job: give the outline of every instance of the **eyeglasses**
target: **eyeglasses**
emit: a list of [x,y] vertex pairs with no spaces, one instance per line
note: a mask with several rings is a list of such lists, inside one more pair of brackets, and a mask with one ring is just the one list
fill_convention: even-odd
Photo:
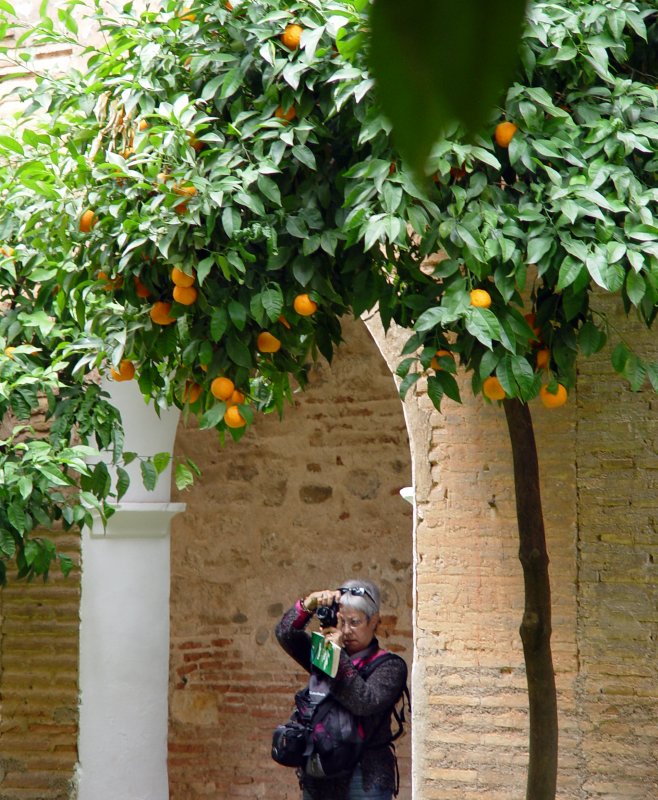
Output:
[[364,587],[340,587],[339,591],[342,595],[348,593],[354,596],[367,596],[373,603],[377,608],[377,603],[371,593]]

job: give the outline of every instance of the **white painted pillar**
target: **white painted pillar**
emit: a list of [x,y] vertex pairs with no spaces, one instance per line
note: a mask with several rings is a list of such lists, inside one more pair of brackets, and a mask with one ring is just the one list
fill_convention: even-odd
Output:
[[[166,800],[168,796],[167,755],[170,559],[170,520],[185,509],[185,504],[169,503],[171,471],[162,475],[154,492],[145,491],[137,467],[131,476],[131,487],[104,529],[98,518],[92,530],[83,532],[80,646],[80,704],[77,782],[77,800]],[[126,450],[148,455],[173,450],[178,410],[163,412],[161,419],[144,402],[133,382],[112,386],[112,399],[121,411],[126,435]]]

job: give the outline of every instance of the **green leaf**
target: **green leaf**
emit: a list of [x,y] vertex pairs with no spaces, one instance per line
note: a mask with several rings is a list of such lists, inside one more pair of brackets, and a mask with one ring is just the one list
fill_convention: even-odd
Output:
[[8,558],[13,558],[16,551],[16,542],[14,537],[11,532],[5,529],[0,529],[0,553],[1,553]]
[[420,372],[410,372],[403,380],[400,385],[399,392],[401,399],[404,400],[409,389],[419,380],[422,375]]
[[211,314],[210,321],[210,334],[213,341],[217,342],[222,338],[228,327],[228,313],[224,307],[214,308]]
[[512,0],[499,6],[484,0],[457,3],[453,0],[418,0],[412,5],[395,0],[377,0],[371,8],[371,66],[384,110],[393,123],[393,134],[403,155],[420,175],[423,171],[432,145],[456,119],[472,132],[480,131],[511,76],[516,63],[521,28],[526,7],[525,0]]
[[493,312],[488,309],[480,308],[469,308],[466,320],[466,329],[488,349],[492,349],[492,340],[501,340],[501,331],[499,321]]
[[578,333],[578,344],[581,351],[584,355],[589,356],[600,351],[605,344],[607,338],[604,332],[599,329],[592,321],[586,321]]
[[462,400],[461,399],[458,385],[455,377],[446,370],[443,370],[436,373],[435,376],[430,376],[428,379],[428,394],[429,392],[429,384],[432,378],[438,382],[443,392],[451,399],[456,402],[461,404]]
[[168,452],[158,452],[153,457],[153,463],[158,475],[162,474],[169,464],[171,460],[171,454]]
[[194,475],[190,469],[184,464],[178,463],[175,469],[175,483],[178,491],[182,491],[188,488],[194,484]]
[[529,240],[527,254],[527,263],[539,265],[543,256],[549,252],[554,243],[554,239],[550,237],[537,237]]
[[[214,428],[222,421],[226,408],[226,403],[220,402],[214,405],[203,414],[199,421],[199,427],[202,429]],[[178,470],[178,465],[176,469]]]
[[228,313],[232,323],[240,331],[244,330],[247,319],[247,309],[239,302],[231,300],[228,305]]
[[0,147],[11,151],[20,155],[24,155],[24,150],[21,144],[15,139],[11,137],[3,135],[0,135]]
[[612,365],[616,372],[623,374],[625,365],[630,354],[628,348],[623,342],[619,342],[613,350],[611,357]]
[[117,466],[116,469],[117,476],[116,489],[117,501],[120,501],[125,494],[130,485],[130,478],[128,472],[124,468]]
[[643,275],[639,274],[633,270],[630,270],[626,276],[626,293],[632,304],[637,307],[644,297],[646,290],[646,285]]
[[253,365],[251,353],[247,345],[240,339],[232,335],[227,339],[226,346],[227,353],[229,357],[236,365],[250,369]]
[[145,459],[140,462],[140,468],[144,487],[151,492],[156,486],[158,474],[153,462],[149,459]]
[[266,313],[271,321],[276,321],[283,311],[284,300],[282,292],[278,285],[270,285],[262,290],[261,295],[261,302]]

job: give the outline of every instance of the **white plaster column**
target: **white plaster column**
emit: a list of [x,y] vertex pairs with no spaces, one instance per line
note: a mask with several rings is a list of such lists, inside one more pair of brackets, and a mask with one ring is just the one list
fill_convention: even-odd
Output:
[[[98,518],[92,529],[83,532],[80,646],[80,705],[77,783],[77,800],[166,800],[168,796],[167,757],[170,563],[170,520],[185,509],[185,504],[170,503],[171,470],[161,476],[154,492],[145,491],[137,468],[132,470],[131,485],[105,529]],[[126,436],[126,450],[145,456],[165,451],[172,452],[179,413],[177,409],[164,411],[159,419],[152,406],[146,405],[133,382],[111,386],[112,399],[121,412]]]

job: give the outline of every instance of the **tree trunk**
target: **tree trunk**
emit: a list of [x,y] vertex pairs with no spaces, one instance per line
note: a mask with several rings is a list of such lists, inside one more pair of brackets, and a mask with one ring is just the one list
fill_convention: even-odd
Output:
[[525,607],[520,630],[524,653],[529,699],[529,758],[526,800],[556,800],[558,739],[556,687],[550,643],[551,633],[551,601],[548,568],[549,560],[547,551],[540,493],[538,460],[532,421],[528,405],[516,399],[507,399],[503,401],[512,446],[519,541],[519,556],[523,569],[525,593]]

